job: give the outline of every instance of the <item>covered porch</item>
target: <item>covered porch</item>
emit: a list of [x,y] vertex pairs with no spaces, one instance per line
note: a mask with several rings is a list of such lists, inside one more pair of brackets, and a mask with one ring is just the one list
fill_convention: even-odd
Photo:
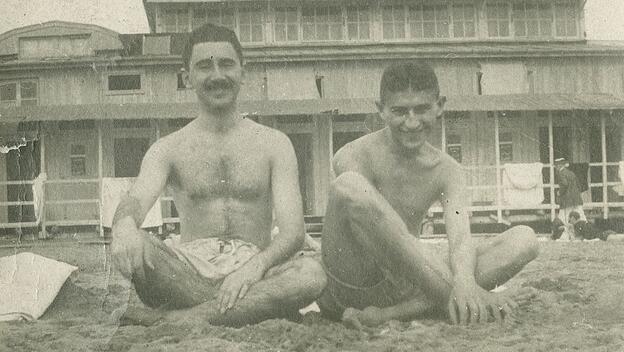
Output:
[[[624,200],[620,169],[623,151],[624,100],[608,95],[508,95],[492,96],[449,97],[445,114],[431,142],[460,161],[466,171],[473,223],[516,223],[553,219],[557,213],[554,159],[565,156],[571,163],[586,167],[584,206],[589,216],[607,219],[624,215]],[[155,140],[184,126],[197,112],[192,104],[129,104],[17,107],[1,109],[4,141],[18,141],[4,143],[0,159],[0,230],[12,234],[14,229],[30,229],[44,237],[54,227],[89,226],[104,236],[106,207],[103,203],[103,185],[108,179],[123,178],[131,179],[137,174],[143,154]],[[320,99],[297,101],[246,101],[240,103],[240,110],[254,120],[281,130],[291,138],[299,161],[300,182],[306,216],[316,219],[323,215],[332,176],[331,159],[334,153],[346,143],[381,127],[372,98],[342,100]],[[506,173],[512,164],[541,164],[541,196],[530,202],[509,202]],[[166,191],[160,199],[162,224],[176,224],[178,220],[171,195]],[[435,204],[430,211],[430,220],[441,221],[442,208]],[[20,163],[20,172],[15,173],[18,160],[28,160],[29,166]]]

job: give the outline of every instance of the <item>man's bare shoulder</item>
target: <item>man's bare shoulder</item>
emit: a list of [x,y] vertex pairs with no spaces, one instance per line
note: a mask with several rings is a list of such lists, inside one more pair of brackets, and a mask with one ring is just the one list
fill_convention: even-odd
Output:
[[382,147],[380,139],[380,131],[368,134],[348,143],[337,151],[333,160],[333,165],[336,176],[347,171],[353,171],[361,173],[368,169],[368,163],[370,163],[373,152],[380,149]]

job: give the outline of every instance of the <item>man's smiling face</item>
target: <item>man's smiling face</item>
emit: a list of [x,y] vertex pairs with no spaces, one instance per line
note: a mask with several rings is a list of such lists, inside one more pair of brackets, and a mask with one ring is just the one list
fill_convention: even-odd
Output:
[[194,89],[201,103],[210,108],[215,109],[222,109],[232,106],[235,102],[239,92],[243,76],[243,68],[239,56],[230,42],[202,42],[194,45],[191,56],[189,66],[188,80]]
[[380,115],[390,130],[392,138],[396,145],[405,151],[410,152],[418,152],[427,139],[431,132],[438,117],[440,117],[443,111],[444,99],[432,92],[428,91],[413,91],[411,88],[406,90],[388,94],[384,102],[378,104]]

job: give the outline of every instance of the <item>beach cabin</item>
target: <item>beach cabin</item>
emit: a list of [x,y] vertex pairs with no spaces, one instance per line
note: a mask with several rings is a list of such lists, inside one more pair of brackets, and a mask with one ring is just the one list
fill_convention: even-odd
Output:
[[[56,226],[85,226],[102,230],[109,226],[116,202],[137,175],[144,152],[157,139],[184,126],[197,115],[194,92],[181,81],[181,52],[189,31],[208,21],[228,26],[238,34],[244,48],[247,76],[240,94],[239,109],[247,117],[282,130],[291,138],[298,158],[301,190],[306,215],[322,217],[332,176],[330,162],[333,154],[346,143],[381,127],[375,108],[381,74],[386,65],[401,60],[427,60],[435,69],[448,104],[431,143],[450,154],[464,166],[470,186],[472,221],[476,223],[518,223],[552,219],[557,213],[553,160],[565,156],[582,184],[586,212],[594,217],[613,218],[624,215],[623,177],[624,43],[586,41],[584,31],[583,0],[500,0],[372,1],[202,1],[144,0],[151,33],[121,34],[99,26],[55,21],[21,28],[0,34],[0,232],[13,233],[14,229],[39,228],[42,234]],[[149,228],[178,222],[172,197],[166,191],[150,214]],[[431,207],[431,219],[439,218],[441,208]]]

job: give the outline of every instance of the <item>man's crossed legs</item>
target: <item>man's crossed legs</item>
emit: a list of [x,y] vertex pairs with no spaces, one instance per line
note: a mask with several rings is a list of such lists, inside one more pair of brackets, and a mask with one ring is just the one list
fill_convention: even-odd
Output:
[[[328,284],[318,303],[324,316],[356,325],[376,325],[387,320],[411,320],[433,310],[440,312],[446,310],[452,288],[452,276],[447,255],[439,254],[424,243],[411,235],[401,217],[367,179],[355,172],[346,172],[337,178],[331,190],[326,214],[322,242],[323,262],[328,278]],[[525,226],[515,226],[477,248],[477,262],[475,276],[477,284],[486,290],[490,290],[506,282],[538,255],[538,244],[533,230]],[[494,315],[512,311],[516,306],[515,300],[525,299],[532,294],[526,291],[517,293],[512,299],[503,300],[508,307],[500,306],[501,312],[490,312]]]
[[143,234],[144,250],[143,270],[134,274],[132,280],[138,296],[145,305],[155,309],[145,309],[130,307],[122,319],[122,324],[131,324],[150,325],[162,320],[167,321],[205,322],[215,325],[240,326],[257,323],[270,318],[292,318],[297,316],[299,309],[313,302],[320,294],[326,283],[325,276],[319,263],[310,257],[300,256],[272,268],[267,272],[262,280],[253,285],[242,299],[238,300],[234,307],[221,314],[217,294],[223,279],[213,280],[200,275],[195,268],[178,258],[174,251],[161,241],[148,234]]

